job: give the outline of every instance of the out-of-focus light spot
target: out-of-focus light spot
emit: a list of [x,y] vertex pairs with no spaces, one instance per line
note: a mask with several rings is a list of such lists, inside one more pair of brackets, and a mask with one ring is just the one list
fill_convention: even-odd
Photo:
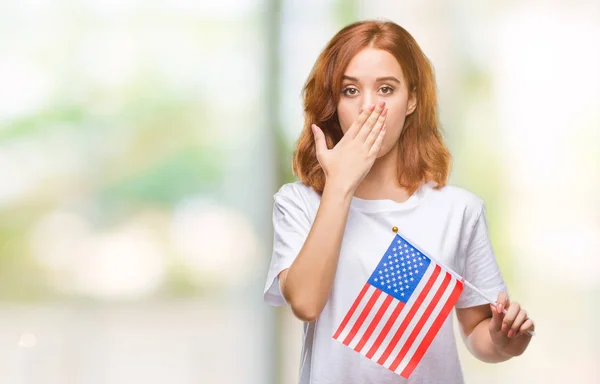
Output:
[[89,240],[90,232],[89,224],[80,216],[69,212],[55,211],[43,217],[33,228],[31,232],[31,246],[34,255],[41,263],[55,272],[71,268],[77,259],[77,255],[84,254]]
[[24,159],[21,153],[13,148],[8,146],[4,146],[0,148],[0,180],[3,180],[0,184],[0,206],[7,205],[24,194],[37,184],[39,175],[36,169],[32,169],[31,164],[23,161]]
[[51,182],[52,186],[60,185],[60,177],[76,175],[86,169],[85,157],[90,155],[83,147],[77,145],[76,138],[71,132],[65,132],[71,127],[66,124],[47,124],[46,129],[56,131],[36,138],[14,139],[0,144],[0,181],[0,206],[13,204],[16,200],[20,200],[30,197],[30,193],[44,181],[52,178]]
[[21,335],[18,344],[19,347],[27,348],[31,348],[35,347],[37,343],[37,339],[35,335],[34,334],[29,332],[26,332]]
[[28,59],[22,57],[16,56],[3,57],[0,61],[0,123],[6,120],[34,112],[42,107],[47,101],[51,86],[49,79],[39,67],[35,63]]
[[135,298],[151,293],[161,283],[164,272],[164,260],[159,248],[155,242],[151,233],[143,228],[132,227],[119,230],[113,233],[94,237],[89,240],[86,249],[86,254],[80,255],[75,272],[76,276],[75,286],[79,292],[87,295],[111,298]]
[[[136,54],[139,43],[132,38],[130,31],[114,30],[108,30],[100,33],[96,33],[88,37],[88,42],[83,49],[80,66],[84,73],[84,77],[96,85],[102,87],[106,87],[123,85],[132,80],[139,65]],[[110,61],[105,59],[110,57]]]
[[184,202],[175,210],[172,226],[172,236],[175,247],[184,263],[192,269],[199,277],[222,282],[228,285],[234,285],[242,281],[253,273],[259,264],[258,255],[258,241],[251,225],[243,215],[230,209],[209,203],[200,199],[193,199]]
[[36,258],[53,272],[53,283],[57,288],[70,293],[99,298],[116,299],[128,299],[141,297],[152,293],[161,284],[165,269],[164,258],[159,245],[154,238],[153,233],[140,224],[131,224],[115,229],[109,233],[99,234],[92,233],[89,225],[83,218],[71,213],[54,212],[43,219],[34,227],[31,238],[33,251]]

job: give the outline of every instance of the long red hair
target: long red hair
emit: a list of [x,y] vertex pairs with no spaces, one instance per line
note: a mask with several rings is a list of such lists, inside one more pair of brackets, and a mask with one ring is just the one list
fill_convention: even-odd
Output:
[[333,37],[319,56],[311,72],[303,89],[303,99],[305,120],[303,129],[297,143],[292,162],[293,173],[305,184],[311,186],[321,194],[325,185],[325,176],[316,156],[316,149],[311,128],[313,123],[321,128],[331,149],[343,136],[337,115],[337,106],[340,96],[344,71],[353,57],[364,48],[369,47],[385,50],[394,56],[400,64],[409,90],[415,93],[417,102],[415,111],[407,116],[398,142],[399,160],[398,182],[411,194],[415,192],[423,182],[434,181],[439,189],[446,184],[450,169],[451,156],[443,141],[438,126],[436,85],[432,66],[413,37],[402,27],[392,22],[372,21],[362,21],[346,26]]

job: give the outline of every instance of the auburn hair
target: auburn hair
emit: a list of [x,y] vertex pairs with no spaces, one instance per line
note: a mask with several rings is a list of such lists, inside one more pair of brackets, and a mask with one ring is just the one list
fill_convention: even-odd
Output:
[[315,145],[311,125],[315,124],[321,128],[325,136],[328,148],[332,148],[342,138],[343,134],[337,115],[337,106],[341,92],[343,74],[352,58],[363,49],[370,47],[384,50],[393,55],[401,66],[409,92],[414,92],[417,102],[415,110],[407,116],[398,141],[399,183],[411,194],[415,192],[423,182],[433,181],[437,184],[436,189],[443,187],[447,182],[450,169],[451,156],[441,136],[438,126],[437,101],[435,77],[431,64],[413,37],[401,26],[389,21],[361,21],[349,25],[340,30],[328,43],[319,56],[303,88],[304,126],[296,145],[292,161],[292,172],[305,184],[322,194],[325,184],[325,175],[317,159]]

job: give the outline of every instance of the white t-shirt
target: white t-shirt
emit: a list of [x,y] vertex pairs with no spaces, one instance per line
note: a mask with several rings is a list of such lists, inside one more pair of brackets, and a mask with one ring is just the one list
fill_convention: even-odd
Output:
[[[333,338],[334,333],[396,234],[391,231],[394,226],[398,228],[398,234],[436,261],[450,268],[493,299],[506,288],[489,239],[483,201],[471,192],[450,185],[435,191],[431,182],[422,185],[407,201],[400,203],[389,200],[367,200],[353,197],[343,238],[337,270],[330,295],[324,309],[314,322],[304,322],[303,343],[300,365],[300,384],[320,384],[463,383],[463,376],[457,352],[451,313],[447,318],[423,357],[408,379],[404,378],[349,348]],[[264,301],[275,306],[287,305],[279,289],[278,273],[289,268],[300,251],[314,221],[320,202],[320,195],[310,187],[298,182],[283,185],[275,195],[273,216],[274,234],[273,252],[264,291]],[[487,304],[486,300],[466,285],[455,306],[461,308]]]

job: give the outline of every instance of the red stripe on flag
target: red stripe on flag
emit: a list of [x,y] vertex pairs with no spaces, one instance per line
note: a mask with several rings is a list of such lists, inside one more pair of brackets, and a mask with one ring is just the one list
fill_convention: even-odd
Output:
[[352,340],[362,325],[364,321],[370,312],[378,298],[383,291],[379,290],[380,289],[375,289],[375,291],[370,298],[365,307],[359,316],[349,333],[344,340],[342,344],[348,345]]
[[371,322],[369,326],[360,341],[354,349],[359,353],[368,340],[383,316],[383,315],[393,300],[393,296],[388,295],[380,308]]
[[385,337],[401,312],[405,305],[402,301],[398,301],[397,305],[384,327],[381,331],[378,337],[374,343],[371,347],[366,355],[367,358],[371,359],[383,341]]
[[408,378],[419,362],[430,345],[454,305],[458,299],[463,289],[463,283],[458,281],[451,295],[419,346],[408,364],[404,369],[401,374],[402,377]]
[[402,335],[410,323],[415,314],[431,289],[439,274],[441,270],[441,266],[436,265],[434,270],[431,276],[426,283],[423,289],[420,293],[417,299],[412,305],[409,312],[403,321],[401,325],[392,339],[390,343],[382,355],[377,362],[381,365],[383,365],[399,341]]
[[446,290],[451,280],[451,275],[445,271],[446,274],[442,283],[438,289],[435,295],[420,318],[417,324],[411,333],[392,364],[390,365],[389,369],[393,371],[396,369],[412,345],[433,311]]
[[362,299],[368,290],[370,286],[371,285],[367,282],[363,287],[361,291],[343,320],[333,337],[335,339],[337,339],[353,315]]

